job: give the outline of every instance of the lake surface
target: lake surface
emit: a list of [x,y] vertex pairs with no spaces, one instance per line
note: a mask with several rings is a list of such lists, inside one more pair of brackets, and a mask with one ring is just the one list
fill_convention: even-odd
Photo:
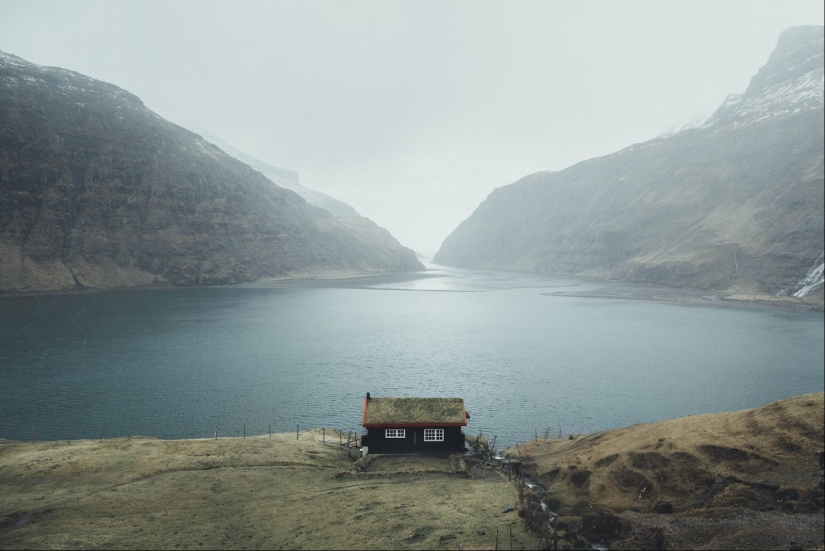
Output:
[[29,439],[33,426],[40,440],[65,438],[68,424],[73,438],[112,437],[140,434],[173,438],[212,436],[217,424],[219,435],[240,436],[245,422],[247,435],[301,428],[325,427],[359,430],[363,396],[457,396],[465,398],[471,421],[465,432],[498,435],[498,441],[509,444],[530,439],[536,431],[586,432],[688,415],[755,407],[786,397],[823,390],[823,315],[817,314],[684,306],[645,301],[552,296],[558,289],[599,284],[549,278],[441,269],[425,279],[382,278],[340,282],[291,282],[276,288],[239,287],[0,298],[0,439]]

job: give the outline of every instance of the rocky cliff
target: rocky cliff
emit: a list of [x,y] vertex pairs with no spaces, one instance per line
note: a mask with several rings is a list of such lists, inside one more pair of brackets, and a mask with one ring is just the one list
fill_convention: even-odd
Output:
[[422,269],[413,251],[398,244],[387,232],[366,219],[347,224],[307,202],[293,191],[283,189],[246,164],[239,162],[197,135],[166,121],[145,107],[137,97],[113,85],[66,70],[38,66],[11,55],[0,53],[0,291],[27,292],[141,285],[163,280],[175,285],[226,284],[294,274],[368,273]]
[[572,274],[663,285],[802,296],[822,293],[823,251],[823,27],[795,27],[784,32],[766,65],[753,78],[745,93],[731,96],[702,126],[636,145],[604,157],[584,161],[562,171],[533,174],[493,192],[445,241],[434,259],[435,263],[464,267],[509,269]]

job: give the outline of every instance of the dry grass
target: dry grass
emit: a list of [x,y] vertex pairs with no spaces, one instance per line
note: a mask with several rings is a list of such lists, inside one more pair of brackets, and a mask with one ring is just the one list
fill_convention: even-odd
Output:
[[370,462],[348,458],[329,428],[325,436],[336,444],[322,444],[320,430],[303,432],[297,442],[294,433],[243,439],[164,441],[146,439],[35,443],[0,442],[0,548],[142,548],[199,549],[203,548],[362,549],[404,548],[415,549],[455,549],[458,542],[465,548],[492,548],[495,531],[512,529],[517,547],[534,547],[535,542],[513,513],[502,514],[502,507],[515,499],[515,488],[500,477],[472,478],[458,468],[457,461],[448,458],[374,456]]
[[[330,429],[324,445],[320,430],[267,438],[173,441],[146,439],[38,443],[0,442],[0,548],[148,548],[419,549],[492,548],[497,529],[502,549],[512,528],[515,548],[534,548],[537,542],[514,513],[502,513],[502,507],[516,501],[515,487],[499,474],[468,466],[457,457],[368,456],[364,459],[348,458]],[[540,498],[561,516],[555,520],[561,550],[603,539],[614,549],[631,548],[823,548],[823,491],[820,481],[825,433],[825,396],[819,392],[740,412],[696,416],[602,432],[574,439],[530,442],[521,446],[528,475],[548,489]],[[535,506],[515,507],[528,518]]]
[[[760,408],[730,413],[701,415],[602,432],[570,440],[536,441],[520,446],[526,457],[525,467],[547,490],[546,502],[557,508],[572,528],[589,512],[608,511],[634,521],[625,524],[621,534],[611,538],[616,547],[654,547],[660,544],[676,548],[731,546],[735,540],[763,542],[755,547],[823,546],[823,492],[820,483],[824,433],[825,399],[822,392],[776,402]],[[752,533],[756,528],[742,519],[760,515],[758,537]],[[733,520],[722,522],[713,515],[729,515]],[[795,520],[787,523],[790,513]]]

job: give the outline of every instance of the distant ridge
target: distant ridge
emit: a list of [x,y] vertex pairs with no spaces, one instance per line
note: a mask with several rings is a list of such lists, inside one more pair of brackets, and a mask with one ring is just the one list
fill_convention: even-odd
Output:
[[135,286],[163,282],[174,285],[214,285],[239,283],[274,277],[351,275],[423,269],[412,250],[401,246],[386,230],[363,218],[343,220],[311,205],[294,192],[275,185],[270,179],[189,131],[167,121],[145,107],[138,97],[120,88],[65,69],[37,66],[11,54],[0,54],[0,292],[34,292]]
[[773,53],[742,95],[730,95],[714,114],[699,125],[632,146],[611,155],[585,161],[561,171],[531,174],[511,185],[496,189],[443,243],[433,262],[458,267],[507,269],[573,274],[634,282],[775,295],[792,295],[822,302],[823,233],[823,26],[794,27],[783,32]]
[[214,134],[203,132],[203,137],[233,157],[247,164],[251,167],[260,172],[279,186],[296,192],[310,204],[328,211],[338,218],[361,218],[353,207],[324,193],[309,189],[299,183],[299,173],[274,166],[249,155],[232,146]]

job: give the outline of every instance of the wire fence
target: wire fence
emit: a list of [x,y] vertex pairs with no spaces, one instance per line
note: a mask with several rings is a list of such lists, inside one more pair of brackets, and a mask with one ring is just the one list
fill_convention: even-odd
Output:
[[[78,431],[73,425],[67,424],[62,437],[56,436],[55,425],[51,423],[48,438],[41,438],[35,425],[29,428],[27,438],[21,438],[21,431],[17,429],[13,438],[6,439],[11,442],[64,442],[98,440],[130,440],[134,437],[149,438],[160,441],[200,440],[207,439],[236,438],[244,439],[288,433],[282,423],[278,423],[273,431],[273,423],[269,422],[264,426],[260,423],[241,422],[231,425],[218,423],[206,426],[201,423],[183,426],[176,430],[171,428],[169,424],[159,425],[147,430],[146,424],[140,425],[127,425],[119,430],[113,427],[100,424],[93,428],[88,424],[83,424]],[[339,440],[339,444],[361,447],[361,429],[340,429],[325,427],[313,427],[301,429],[301,425],[296,422],[294,432],[297,440],[301,438],[301,434],[321,430],[323,442],[327,440],[327,430],[330,438]],[[581,436],[582,432],[572,432],[563,434],[561,424],[540,430],[534,428],[531,434],[525,434],[526,438],[522,438],[512,443],[510,447],[516,447],[523,442],[566,438],[573,439]],[[478,428],[478,436],[483,436],[483,428]]]
[[[104,432],[103,425],[99,425],[95,435],[90,438],[88,426],[81,437],[75,434],[71,425],[65,425],[65,438],[57,439],[53,438],[40,440],[35,426],[30,428],[30,438],[26,440],[16,439],[7,442],[64,442],[69,445],[73,441],[131,440],[133,438],[148,438],[160,441],[172,441],[213,439],[217,440],[223,438],[241,439],[267,437],[271,439],[273,434],[289,434],[282,430],[273,432],[271,423],[267,423],[266,432],[261,432],[259,426],[257,433],[245,423],[241,423],[239,429],[230,430],[224,435],[221,425],[217,424],[206,431],[201,427],[190,431],[189,427],[184,427],[177,436],[158,427],[153,431],[137,430],[130,425],[119,433],[110,429]],[[300,424],[296,424],[294,433],[296,440],[306,437],[307,433],[320,431],[322,442],[336,443],[341,446],[360,447],[362,434],[354,429],[338,429],[325,427],[301,428]]]

